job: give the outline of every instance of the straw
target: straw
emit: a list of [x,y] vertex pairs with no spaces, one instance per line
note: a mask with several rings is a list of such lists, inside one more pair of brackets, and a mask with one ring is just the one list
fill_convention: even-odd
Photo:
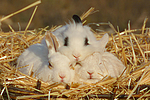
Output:
[[0,19],[0,23],[1,22],[15,15],[28,9],[37,5],[41,3],[41,0],[39,0],[27,6],[22,9],[15,12]]
[[[64,99],[99,99],[103,98],[108,99],[119,99],[121,98],[126,99],[140,98],[138,99],[148,98],[150,95],[148,87],[146,87],[140,91],[138,91],[139,87],[143,85],[150,85],[150,67],[146,67],[150,65],[150,41],[145,39],[150,38],[149,32],[146,26],[147,19],[146,18],[143,24],[142,29],[131,29],[130,24],[130,20],[128,24],[128,29],[120,33],[119,27],[117,27],[117,31],[111,23],[100,23],[98,27],[102,27],[103,25],[107,25],[118,34],[111,34],[111,37],[109,37],[109,41],[106,47],[107,52],[110,52],[115,55],[122,61],[124,61],[126,68],[122,74],[116,78],[109,77],[108,75],[101,80],[95,83],[73,83],[68,85],[69,89],[66,88],[66,84],[60,83],[55,83],[51,84],[41,81],[40,80],[41,84],[40,88],[36,88],[38,80],[34,77],[32,77],[32,66],[30,72],[31,76],[26,75],[14,68],[17,64],[16,60],[21,54],[27,48],[31,45],[36,43],[40,43],[43,38],[46,31],[51,31],[51,33],[63,25],[55,26],[49,29],[48,30],[48,26],[41,29],[37,31],[33,30],[29,30],[29,26],[30,26],[34,17],[37,7],[36,5],[33,6],[36,6],[26,27],[25,31],[15,31],[12,26],[9,25],[11,32],[1,32],[0,35],[0,84],[2,87],[1,94],[2,99],[5,93],[8,99],[40,99],[38,98],[49,99],[55,98]],[[92,13],[94,12],[94,8],[92,8],[82,15],[82,19],[84,19]],[[94,29],[93,31],[97,34],[94,34],[97,39],[100,39],[103,35],[97,33]],[[2,21],[12,16],[10,13],[11,16],[6,17],[0,21]],[[23,34],[27,32],[29,34]],[[37,0],[36,4],[39,3]],[[25,65],[21,68],[26,67]],[[23,9],[30,8],[28,7]]]
[[148,65],[145,69],[145,70],[137,84],[132,91],[128,97],[127,100],[129,100],[129,99],[132,95],[133,93],[137,88],[143,78],[146,73],[148,68],[150,67]]
[[36,11],[38,6],[36,6],[34,10],[30,19],[25,29],[24,35],[26,33],[27,29],[28,29],[30,24],[31,24],[31,20],[32,21]]

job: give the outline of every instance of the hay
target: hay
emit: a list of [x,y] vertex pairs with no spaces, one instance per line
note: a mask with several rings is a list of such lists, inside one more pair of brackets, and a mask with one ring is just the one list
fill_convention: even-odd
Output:
[[[128,24],[128,29],[122,32],[116,31],[111,23],[107,23],[115,32],[117,34],[112,34],[106,47],[107,51],[112,53],[118,57],[126,66],[126,70],[124,71],[125,75],[122,75],[117,78],[105,78],[97,83],[91,84],[85,83],[87,84],[81,84],[75,83],[70,86],[66,84],[61,83],[61,84],[57,83],[51,84],[45,83],[36,79],[21,73],[15,68],[16,64],[16,60],[21,53],[32,44],[39,43],[44,38],[44,34],[47,30],[48,27],[42,28],[39,30],[27,30],[30,24],[34,15],[34,13],[27,26],[25,31],[14,31],[12,27],[9,25],[11,32],[0,32],[0,78],[1,100],[6,98],[11,99],[35,99],[33,98],[40,99],[53,99],[57,98],[70,99],[94,99],[103,98],[107,99],[122,98],[126,99],[135,98],[146,98],[150,97],[150,39],[150,29],[145,27],[147,19],[146,18],[141,29],[137,29],[131,30],[130,28],[130,24]],[[93,12],[94,8],[92,8],[84,15],[82,15],[82,21],[86,17],[92,12]],[[95,32],[94,32],[97,39],[99,39],[103,36]],[[53,27],[49,30],[53,31],[59,27]],[[35,14],[36,7],[34,11]]]

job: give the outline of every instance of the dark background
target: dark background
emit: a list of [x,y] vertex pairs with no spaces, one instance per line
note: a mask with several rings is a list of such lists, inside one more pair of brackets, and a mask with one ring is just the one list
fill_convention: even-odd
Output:
[[[35,29],[42,28],[48,26],[52,27],[51,26],[64,24],[70,20],[73,14],[76,14],[81,15],[85,12],[91,7],[95,7],[95,10],[99,10],[99,12],[97,12],[91,15],[87,18],[89,24],[90,23],[97,22],[95,23],[104,22],[111,22],[115,27],[115,29],[118,25],[120,29],[120,31],[122,31],[126,28],[129,21],[130,20],[132,29],[139,28],[141,28],[144,20],[147,16],[148,19],[150,16],[150,0],[42,0],[42,2],[39,6],[37,10],[33,20],[29,28],[30,29]],[[34,7],[33,7],[10,18],[2,22],[2,23],[1,27],[3,31],[10,31],[7,24],[11,25],[15,31],[19,30],[18,22],[19,22],[21,26],[21,30],[24,30],[31,16],[34,9]],[[0,18],[4,16],[8,15],[19,10],[32,3],[36,1],[37,0],[0,0]],[[150,20],[148,20],[147,25],[148,28],[150,25]],[[107,30],[105,27],[104,30],[106,29]]]

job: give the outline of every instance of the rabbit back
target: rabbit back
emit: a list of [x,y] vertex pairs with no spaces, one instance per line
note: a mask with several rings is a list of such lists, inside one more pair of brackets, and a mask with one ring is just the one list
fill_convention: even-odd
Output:
[[27,66],[19,69],[22,73],[29,75],[31,75],[31,72],[34,72],[34,77],[36,73],[41,67],[42,69],[42,66],[48,66],[48,58],[47,54],[48,56],[48,51],[46,47],[44,45],[40,44],[36,44],[32,45],[23,52],[19,57],[17,61],[18,62],[18,66],[16,67]]
[[[102,61],[103,63],[102,67],[104,64],[105,67],[108,71],[110,76],[114,77],[118,77],[123,71],[125,68],[124,64],[115,56],[112,54],[108,52],[104,52],[103,56],[102,54]],[[101,65],[100,66],[101,68]]]

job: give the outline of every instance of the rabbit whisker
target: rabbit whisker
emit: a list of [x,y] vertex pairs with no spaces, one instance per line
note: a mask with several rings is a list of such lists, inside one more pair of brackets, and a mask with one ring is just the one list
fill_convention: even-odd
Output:
[[98,73],[100,76],[105,77],[105,76],[99,73]]

